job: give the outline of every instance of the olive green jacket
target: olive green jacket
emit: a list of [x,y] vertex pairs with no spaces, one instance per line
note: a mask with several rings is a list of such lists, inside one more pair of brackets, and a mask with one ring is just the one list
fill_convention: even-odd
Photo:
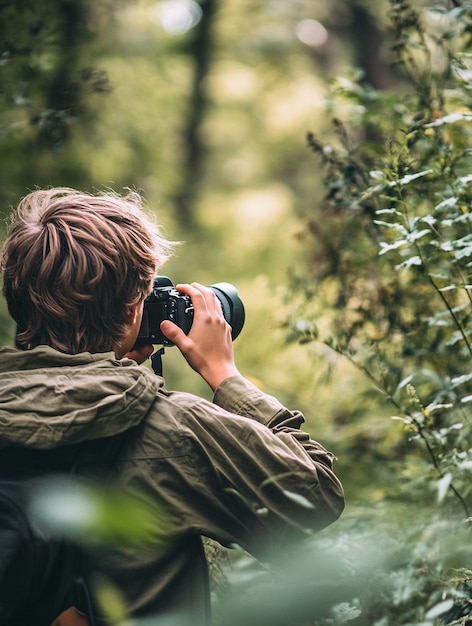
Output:
[[225,380],[215,392],[213,402],[185,393],[166,391],[163,379],[131,360],[117,360],[113,353],[66,355],[44,346],[25,352],[10,348],[0,348],[0,449],[20,446],[48,450],[118,435],[126,431],[120,453],[110,469],[114,479],[128,490],[155,498],[164,514],[167,541],[156,540],[151,545],[117,548],[104,556],[101,565],[121,589],[134,615],[170,614],[184,611],[192,616],[192,624],[205,624],[209,614],[208,577],[201,536],[209,537],[227,546],[240,546],[257,557],[264,558],[272,548],[304,536],[307,530],[318,531],[338,518],[344,505],[342,488],[332,469],[333,455],[299,429],[304,420],[299,411],[290,411],[274,398],[263,393],[243,377],[235,376]]

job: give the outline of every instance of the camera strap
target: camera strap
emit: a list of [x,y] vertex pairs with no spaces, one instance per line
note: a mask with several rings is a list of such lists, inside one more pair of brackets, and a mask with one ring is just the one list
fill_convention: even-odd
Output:
[[163,375],[163,371],[162,356],[165,351],[164,346],[151,355],[151,362],[152,368],[155,374],[162,377]]

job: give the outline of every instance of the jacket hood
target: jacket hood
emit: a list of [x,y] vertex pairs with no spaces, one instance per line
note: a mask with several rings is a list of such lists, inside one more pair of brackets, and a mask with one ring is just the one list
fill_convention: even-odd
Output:
[[149,370],[128,359],[117,360],[113,353],[96,354],[86,353],[74,355],[63,354],[47,346],[40,346],[31,350],[23,351],[12,348],[0,348],[0,448],[10,446],[23,446],[46,449],[114,435],[139,424],[148,412],[163,381]]

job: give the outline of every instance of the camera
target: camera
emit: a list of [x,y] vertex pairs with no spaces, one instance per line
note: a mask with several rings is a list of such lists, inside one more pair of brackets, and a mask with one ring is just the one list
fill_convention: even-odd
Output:
[[[160,344],[168,346],[174,345],[167,339],[160,329],[161,322],[165,320],[171,320],[187,334],[192,326],[194,309],[190,297],[177,291],[169,277],[160,275],[155,277],[151,294],[144,301],[143,317],[137,340],[138,344]],[[224,318],[231,327],[233,340],[238,336],[244,324],[245,318],[245,310],[236,288],[232,284],[223,282],[209,286],[219,300]]]

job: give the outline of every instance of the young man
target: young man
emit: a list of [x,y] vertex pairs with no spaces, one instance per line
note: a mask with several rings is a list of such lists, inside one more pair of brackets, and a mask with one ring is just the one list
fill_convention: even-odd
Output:
[[137,193],[121,197],[112,193],[88,195],[67,188],[32,192],[22,200],[14,214],[0,259],[8,308],[19,329],[17,339],[23,349],[7,347],[0,349],[0,456],[21,464],[24,458],[30,469],[67,471],[88,466],[83,460],[102,445],[117,442],[113,455],[105,455],[107,476],[125,489],[158,500],[164,512],[169,541],[151,546],[117,549],[99,564],[120,588],[134,616],[188,614],[193,625],[209,623],[208,577],[201,537],[206,536],[228,546],[236,544],[263,559],[272,548],[303,537],[307,530],[317,531],[336,520],[344,506],[342,488],[332,469],[332,455],[300,429],[304,416],[283,406],[278,400],[261,392],[240,374],[234,362],[230,327],[223,318],[220,304],[211,290],[199,284],[177,285],[178,290],[191,297],[195,317],[188,335],[170,321],[162,322],[161,331],[178,347],[190,366],[200,374],[214,392],[213,402],[165,388],[163,379],[140,364],[152,353],[152,345],[134,349],[144,304],[155,275],[172,249],[143,209]]

